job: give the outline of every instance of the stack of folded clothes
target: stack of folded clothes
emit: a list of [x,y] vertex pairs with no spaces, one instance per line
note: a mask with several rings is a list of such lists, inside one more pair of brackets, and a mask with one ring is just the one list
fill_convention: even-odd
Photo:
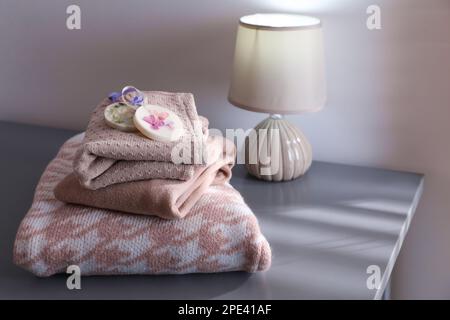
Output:
[[[73,137],[62,146],[56,157],[47,167],[37,186],[32,206],[19,227],[14,248],[14,260],[16,264],[40,276],[46,276],[64,272],[69,265],[78,265],[83,275],[138,274],[178,274],[200,272],[246,271],[251,272],[267,270],[271,262],[270,247],[261,232],[256,218],[241,196],[229,183],[235,159],[235,148],[233,143],[221,137],[208,135],[208,121],[197,114],[192,94],[185,93],[145,92],[147,103],[165,107],[182,119],[184,135],[177,142],[163,142],[150,139],[137,132],[123,132],[108,126],[104,118],[104,110],[111,103],[106,99],[95,109],[85,133]],[[180,163],[173,161],[173,149],[182,145],[193,152]],[[200,154],[200,163],[194,161]]]

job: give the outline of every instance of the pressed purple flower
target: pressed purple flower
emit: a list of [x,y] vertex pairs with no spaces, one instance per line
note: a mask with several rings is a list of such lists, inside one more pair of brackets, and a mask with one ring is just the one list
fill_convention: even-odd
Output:
[[151,128],[155,130],[159,130],[159,128],[165,125],[164,120],[163,120],[152,114],[143,118],[144,121],[150,124]]
[[145,98],[141,95],[136,95],[138,96],[134,96],[132,100],[132,104],[136,106],[137,105],[141,105],[143,103],[144,99]]

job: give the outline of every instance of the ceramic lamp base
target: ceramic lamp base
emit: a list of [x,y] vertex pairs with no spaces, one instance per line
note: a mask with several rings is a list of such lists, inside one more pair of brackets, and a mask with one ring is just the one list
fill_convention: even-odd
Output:
[[246,167],[250,174],[260,179],[268,181],[286,181],[295,179],[304,175],[309,168],[312,162],[312,149],[310,144],[303,133],[294,125],[285,120],[281,115],[272,115],[257,125],[254,130],[246,137],[245,150]]

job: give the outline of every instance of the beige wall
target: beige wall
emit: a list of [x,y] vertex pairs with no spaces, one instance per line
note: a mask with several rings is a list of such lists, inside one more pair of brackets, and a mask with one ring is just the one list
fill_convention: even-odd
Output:
[[[328,104],[322,112],[312,115],[290,117],[302,126],[313,144],[316,159],[416,171],[426,173],[425,193],[400,256],[394,277],[394,298],[450,298],[450,196],[450,146],[447,140],[450,134],[450,0],[229,0],[225,1],[197,0],[140,0],[118,1],[106,0],[50,1],[0,0],[0,119],[77,129],[84,128],[91,110],[100,99],[111,91],[129,83],[145,89],[194,92],[200,112],[209,117],[214,127],[251,127],[264,116],[231,107],[226,100],[237,18],[241,15],[258,11],[288,11],[313,13],[324,19],[326,37],[329,95]],[[69,32],[65,27],[66,6],[76,3],[82,8],[82,30]],[[369,4],[381,5],[383,30],[369,32],[365,27],[366,9]]]

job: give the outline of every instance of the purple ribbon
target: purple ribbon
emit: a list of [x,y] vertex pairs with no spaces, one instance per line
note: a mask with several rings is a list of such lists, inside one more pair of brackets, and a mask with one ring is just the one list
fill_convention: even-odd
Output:
[[117,92],[114,92],[110,93],[108,97],[110,101],[114,103],[119,102],[120,102],[120,99],[122,95],[120,94],[122,93]]

